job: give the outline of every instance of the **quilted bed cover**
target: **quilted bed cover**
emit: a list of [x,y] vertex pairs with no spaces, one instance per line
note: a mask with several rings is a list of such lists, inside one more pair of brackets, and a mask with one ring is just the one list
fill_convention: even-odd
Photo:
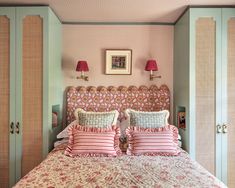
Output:
[[129,156],[125,155],[117,157],[78,157],[72,158],[64,155],[63,153],[66,146],[64,145],[58,146],[48,155],[46,159],[20,180],[14,187],[19,188],[47,187],[50,188],[99,188],[106,187],[135,188],[139,187],[154,188],[187,188],[191,187],[196,188],[213,188],[226,187],[223,183],[211,174],[195,161],[191,159],[187,153],[182,150],[180,156]]

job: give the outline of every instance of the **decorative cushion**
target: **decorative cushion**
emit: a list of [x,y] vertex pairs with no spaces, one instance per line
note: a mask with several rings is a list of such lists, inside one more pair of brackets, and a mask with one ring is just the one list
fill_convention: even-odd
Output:
[[55,141],[54,144],[54,148],[57,147],[62,144],[68,144],[69,138],[67,137],[68,138],[64,138],[61,140]]
[[120,151],[119,145],[120,129],[115,126],[113,126],[110,128],[105,128],[89,127],[77,125],[73,126],[68,129],[69,138],[69,142],[67,147],[65,151],[65,155],[72,157],[79,156],[116,156],[121,154],[121,149]]
[[115,110],[107,112],[87,112],[80,108],[79,108],[75,110],[74,114],[76,118],[78,121],[79,125],[94,127],[98,127],[103,128],[109,127],[111,125],[116,125],[119,113],[117,110]]
[[175,126],[171,125],[167,125],[167,126],[160,128],[151,128],[131,127],[127,128],[126,132],[129,144],[127,150],[127,154],[130,155],[164,155],[171,156],[178,155],[180,151],[178,147],[178,130]]
[[73,126],[78,124],[78,120],[75,120],[69,124],[66,128],[57,135],[57,139],[66,138],[70,137],[68,135],[68,129]]
[[132,126],[137,126],[147,128],[154,128],[163,127],[166,125],[168,125],[169,111],[167,110],[160,111],[154,112],[149,112],[137,111],[130,109],[126,109],[125,113],[129,122],[129,125]]
[[60,132],[57,136],[58,139],[62,138],[66,138],[68,137],[68,133],[67,132],[69,128],[75,125],[79,124],[84,126],[95,127],[107,127],[111,125],[116,125],[117,123],[117,119],[119,114],[117,110],[106,112],[87,112],[80,108],[78,108],[77,110],[76,108],[74,115],[75,113],[76,120],[75,120],[67,126],[64,130]]

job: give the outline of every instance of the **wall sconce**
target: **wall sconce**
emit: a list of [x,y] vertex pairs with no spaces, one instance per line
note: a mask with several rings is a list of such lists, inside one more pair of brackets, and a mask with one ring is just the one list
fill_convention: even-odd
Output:
[[146,64],[145,69],[146,71],[150,71],[150,78],[151,82],[154,78],[161,78],[160,74],[159,76],[155,76],[153,73],[153,71],[158,71],[158,68],[156,60],[148,60]]
[[78,61],[76,69],[77,72],[81,72],[81,76],[76,78],[78,79],[82,79],[86,81],[88,81],[88,76],[85,76],[84,72],[90,71],[89,70],[88,66],[87,61]]

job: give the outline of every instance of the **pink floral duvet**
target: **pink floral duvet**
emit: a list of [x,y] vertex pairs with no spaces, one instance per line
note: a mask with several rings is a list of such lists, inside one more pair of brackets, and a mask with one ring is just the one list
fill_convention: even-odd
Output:
[[118,157],[79,157],[73,158],[66,156],[63,154],[65,146],[60,145],[49,154],[47,158],[19,181],[15,186],[15,188],[23,187],[26,188],[40,187],[57,188],[86,188],[117,187],[124,188],[129,187],[134,188],[138,187],[169,188],[173,187],[176,188],[190,187],[197,188],[209,188],[226,187],[223,183],[213,176],[196,162],[190,159],[189,156],[186,152],[182,151],[180,155],[175,157],[159,156],[129,156],[125,155]]

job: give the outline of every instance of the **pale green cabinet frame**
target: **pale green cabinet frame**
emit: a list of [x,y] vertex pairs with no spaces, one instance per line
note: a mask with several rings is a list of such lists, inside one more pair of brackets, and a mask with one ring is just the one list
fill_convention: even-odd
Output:
[[[22,86],[21,88],[22,80],[22,21],[25,16],[30,15],[39,15],[43,20],[43,102],[43,152],[43,158],[45,158],[51,148],[57,133],[62,129],[61,118],[59,121],[59,126],[55,128],[52,128],[52,105],[60,105],[60,114],[62,111],[63,98],[62,85],[63,87],[61,69],[61,43],[62,39],[61,32],[61,23],[49,7],[44,6],[42,7],[0,7],[0,15],[6,16],[10,21],[10,113],[10,122],[18,122],[22,125],[22,115],[21,111],[22,107]],[[10,158],[9,157],[10,162],[9,171],[10,178],[9,183],[11,188],[21,177],[22,142],[22,127],[20,129],[20,134],[9,134]]]
[[[195,121],[196,123],[195,114],[196,111],[195,106],[195,97],[196,92],[195,89],[196,85],[195,78],[195,37],[195,21],[201,17],[211,17],[216,23],[216,124],[222,124],[227,122],[227,79],[227,25],[228,21],[231,17],[235,17],[235,8],[189,8],[176,24],[174,30],[174,120],[177,125],[177,110],[179,106],[185,107],[186,111],[186,123],[187,127],[186,130],[179,130],[183,140],[183,147],[189,152],[191,157],[195,159],[196,153],[196,141],[195,132],[196,128]],[[216,176],[226,184],[227,182],[227,167],[228,163],[227,158],[227,134],[216,134],[216,137]]]

